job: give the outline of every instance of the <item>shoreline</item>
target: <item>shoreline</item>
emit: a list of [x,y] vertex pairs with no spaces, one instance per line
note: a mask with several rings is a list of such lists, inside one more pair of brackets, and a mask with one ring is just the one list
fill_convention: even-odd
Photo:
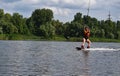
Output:
[[[11,35],[13,36],[9,35],[7,35],[3,34],[5,35],[0,35],[0,40],[18,40],[31,41],[61,41],[74,42],[82,42],[82,37],[72,37],[68,39],[67,39],[62,36],[55,36],[55,37],[51,39],[45,38],[39,36],[29,35]],[[114,39],[100,38],[90,37],[91,42],[115,42],[120,43],[120,39]]]

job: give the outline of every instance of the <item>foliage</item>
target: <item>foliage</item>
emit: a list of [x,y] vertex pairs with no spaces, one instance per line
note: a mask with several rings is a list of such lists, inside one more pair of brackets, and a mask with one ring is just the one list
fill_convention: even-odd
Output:
[[82,27],[83,27],[80,23],[76,22],[71,22],[73,23],[66,23],[64,26],[65,30],[64,31],[64,35],[67,40],[69,37],[78,37],[82,36]]
[[31,17],[36,26],[37,27],[38,27],[42,24],[46,24],[44,23],[49,22],[52,20],[53,16],[53,12],[49,9],[37,9],[32,13],[32,17]]
[[2,9],[0,9],[0,19],[3,18],[4,14],[4,10]]
[[40,26],[40,36],[43,36],[45,38],[54,38],[55,34],[55,28],[51,23],[47,23],[45,24]]
[[28,28],[29,27],[31,31],[32,29],[33,34],[40,36],[39,35],[40,30],[39,32],[39,30],[40,26],[47,23],[47,22],[51,22],[53,17],[53,12],[49,9],[36,9],[32,14],[32,15],[29,20],[31,22],[27,24],[29,24]]
[[[20,35],[26,36],[24,35],[34,36],[38,36],[34,38],[56,39],[63,39],[65,38],[71,40],[75,40],[77,41],[81,40],[81,39],[83,35],[83,30],[84,26],[89,26],[91,32],[91,36],[93,40],[99,41],[105,39],[109,39],[108,41],[112,39],[120,39],[120,22],[119,20],[115,22],[109,19],[107,20],[96,20],[98,19],[85,15],[81,15],[83,14],[79,12],[74,15],[74,19],[70,22],[63,23],[58,20],[54,20],[53,17],[53,12],[52,10],[43,8],[44,9],[36,9],[32,12],[31,17],[27,18],[25,18],[21,15],[18,13],[13,13],[13,15],[12,15],[8,13],[4,13],[4,10],[2,9],[0,9],[0,39],[22,39],[24,38]],[[63,36],[64,38],[62,38]],[[5,37],[2,37],[3,36]]]
[[73,22],[77,22],[82,24],[82,13],[76,13],[76,16],[75,14]]
[[117,39],[120,39],[120,31],[117,31]]
[[63,35],[64,34],[64,30],[63,23],[58,20],[54,20],[53,19],[52,24],[55,28],[55,34],[58,35]]

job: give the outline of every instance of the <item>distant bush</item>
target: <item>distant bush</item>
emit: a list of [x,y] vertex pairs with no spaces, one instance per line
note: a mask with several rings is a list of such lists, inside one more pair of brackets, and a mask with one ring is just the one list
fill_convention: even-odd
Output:
[[120,31],[118,31],[117,34],[117,39],[120,39]]

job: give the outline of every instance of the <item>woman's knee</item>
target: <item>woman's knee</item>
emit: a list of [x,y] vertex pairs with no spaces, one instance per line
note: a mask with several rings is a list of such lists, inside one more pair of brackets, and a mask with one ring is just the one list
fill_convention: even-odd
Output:
[[87,43],[90,44],[92,42],[89,40],[87,40]]
[[85,38],[83,38],[82,41],[85,42]]

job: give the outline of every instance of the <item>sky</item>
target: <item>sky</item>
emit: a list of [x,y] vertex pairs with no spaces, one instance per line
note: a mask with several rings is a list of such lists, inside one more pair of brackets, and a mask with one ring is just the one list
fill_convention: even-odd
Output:
[[22,15],[24,16],[22,17],[26,17],[29,18],[32,14],[33,11],[35,11],[35,9],[43,9],[41,8],[51,9],[53,11],[54,15],[54,19],[57,20],[61,21],[62,22],[69,22],[73,20],[74,19],[74,15],[79,12],[83,14],[81,15],[87,15],[88,10],[87,10],[89,5],[89,1],[90,1],[89,16],[97,18],[99,20],[104,20],[108,19],[108,15],[110,11],[111,17],[111,19],[114,21],[120,20],[120,0],[0,0],[0,9],[4,9],[5,14],[6,13],[8,13],[12,14],[17,12],[18,13]]

